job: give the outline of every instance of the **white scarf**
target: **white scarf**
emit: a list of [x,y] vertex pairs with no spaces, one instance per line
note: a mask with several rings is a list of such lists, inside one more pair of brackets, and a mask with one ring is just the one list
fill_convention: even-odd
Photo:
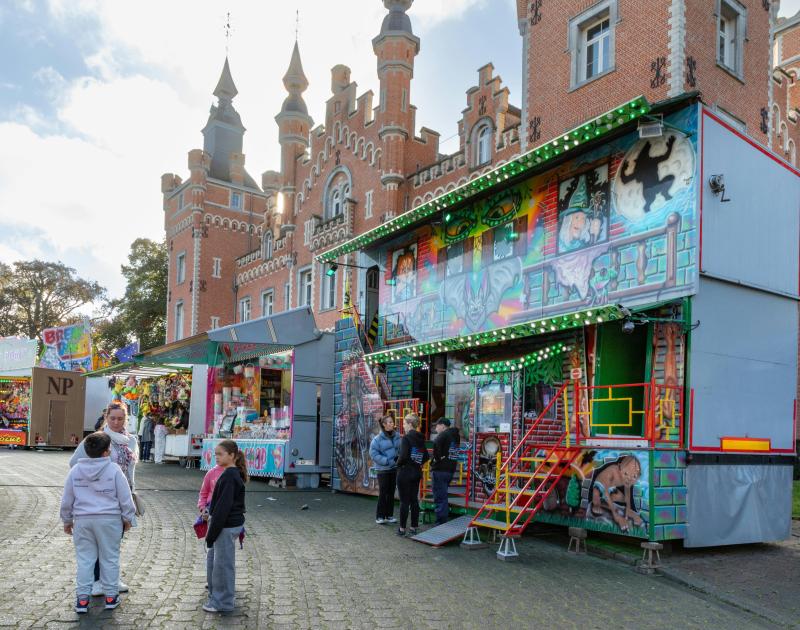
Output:
[[109,435],[112,441],[122,452],[115,460],[125,469],[131,462],[135,464],[138,459],[138,455],[135,451],[130,449],[130,440],[131,436],[125,429],[121,434],[112,430],[107,424],[104,428],[104,432]]

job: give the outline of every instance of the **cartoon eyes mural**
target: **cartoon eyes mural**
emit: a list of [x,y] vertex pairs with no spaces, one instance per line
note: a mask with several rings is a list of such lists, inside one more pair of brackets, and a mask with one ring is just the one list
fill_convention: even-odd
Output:
[[504,224],[512,220],[520,209],[522,201],[522,192],[520,188],[503,191],[490,198],[480,210],[475,210],[472,206],[454,214],[447,213],[444,217],[444,226],[442,232],[442,240],[449,245],[460,241],[470,235],[480,222],[490,228]]
[[513,219],[521,207],[522,195],[519,187],[509,191],[505,191],[489,199],[484,208],[482,214],[482,222],[489,227],[494,227],[505,223]]
[[452,215],[446,214],[444,218],[443,239],[446,244],[451,244],[460,241],[469,236],[477,225],[477,218],[471,207]]

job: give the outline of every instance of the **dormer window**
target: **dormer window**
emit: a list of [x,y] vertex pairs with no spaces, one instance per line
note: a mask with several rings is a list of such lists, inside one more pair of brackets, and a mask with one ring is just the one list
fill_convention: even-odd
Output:
[[487,164],[491,161],[491,146],[493,131],[490,123],[484,123],[476,129],[474,136],[475,147],[474,160],[473,162],[475,167],[481,166]]

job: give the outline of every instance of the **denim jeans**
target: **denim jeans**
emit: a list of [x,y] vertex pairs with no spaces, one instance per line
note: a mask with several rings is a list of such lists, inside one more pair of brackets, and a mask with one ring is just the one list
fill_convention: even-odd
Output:
[[244,526],[238,526],[229,528],[224,528],[214,542],[213,547],[207,550],[207,581],[209,589],[208,598],[208,603],[219,611],[230,611],[234,609],[235,601],[235,541]]
[[436,523],[441,524],[447,522],[449,513],[448,494],[448,488],[453,476],[453,472],[443,471],[432,471],[433,495],[435,505]]

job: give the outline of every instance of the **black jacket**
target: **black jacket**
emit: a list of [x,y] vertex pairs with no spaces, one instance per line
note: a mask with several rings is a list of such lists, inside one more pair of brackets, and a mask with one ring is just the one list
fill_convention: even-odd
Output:
[[458,428],[451,427],[436,436],[433,445],[433,456],[431,466],[431,470],[445,472],[455,472],[457,465],[457,460],[450,457],[450,450],[458,447],[460,443],[460,434]]
[[238,468],[230,467],[225,470],[216,482],[212,496],[210,510],[210,519],[206,537],[206,546],[211,547],[224,528],[236,527],[245,524],[245,486]]
[[421,467],[429,459],[429,455],[425,446],[425,441],[422,435],[415,430],[410,430],[402,437],[397,462],[398,474],[405,476],[421,476]]

